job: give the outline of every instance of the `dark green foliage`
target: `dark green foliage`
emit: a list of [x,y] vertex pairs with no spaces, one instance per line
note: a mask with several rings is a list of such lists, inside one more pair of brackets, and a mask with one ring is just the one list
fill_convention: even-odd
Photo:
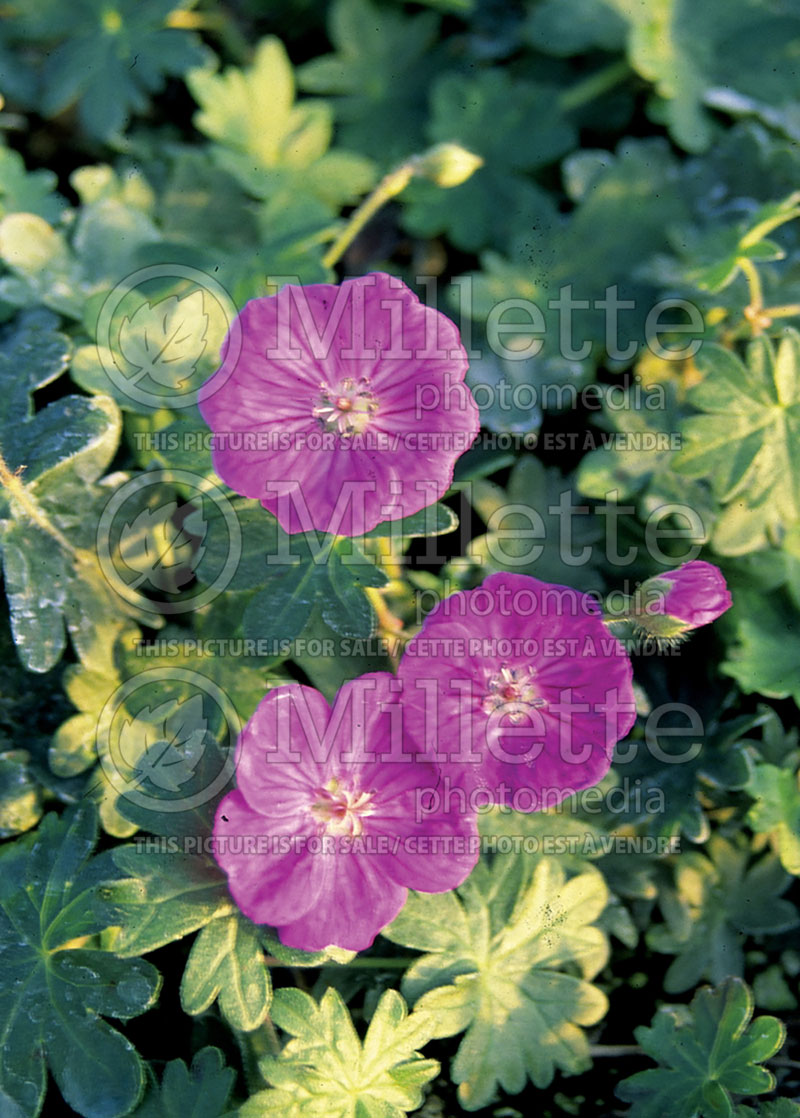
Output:
[[[800,701],[800,109],[797,102],[800,16],[792,0],[331,0],[77,0],[9,0],[0,11],[0,535],[4,599],[0,637],[0,1118],[66,1112],[97,1118],[397,1118],[477,1111],[489,1118],[623,1112],[641,1118],[791,1118],[799,1113],[795,1050],[771,1064],[785,1037],[776,1015],[796,1009],[800,799],[797,706]],[[416,894],[368,951],[297,951],[238,912],[211,847],[215,805],[235,781],[236,733],[270,689],[299,680],[334,700],[339,686],[366,672],[394,670],[405,643],[439,599],[503,570],[625,601],[642,581],[697,556],[721,567],[735,604],[718,622],[675,647],[644,642],[632,622],[613,626],[634,657],[637,720],[603,782],[533,816],[495,809],[479,819],[487,851],[463,886],[447,895]],[[197,399],[238,308],[286,283],[314,284],[379,270],[395,274],[459,323],[484,435],[456,464],[454,487],[437,504],[357,539],[283,532],[274,516],[218,481]],[[359,207],[393,170],[402,184],[336,260],[331,247]],[[462,145],[472,173],[444,186],[423,157],[438,145]],[[108,511],[128,482],[143,487],[112,526]]]

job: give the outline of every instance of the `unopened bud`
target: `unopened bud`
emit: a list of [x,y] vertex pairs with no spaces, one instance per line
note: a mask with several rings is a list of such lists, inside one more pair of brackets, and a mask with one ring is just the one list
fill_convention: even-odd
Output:
[[415,174],[428,179],[445,188],[450,188],[463,184],[485,161],[479,156],[456,143],[446,142],[435,145],[415,160]]
[[696,560],[645,581],[632,597],[630,619],[646,634],[662,640],[670,640],[680,637],[691,630],[710,623],[731,607],[732,600],[723,576],[717,567],[707,562]]

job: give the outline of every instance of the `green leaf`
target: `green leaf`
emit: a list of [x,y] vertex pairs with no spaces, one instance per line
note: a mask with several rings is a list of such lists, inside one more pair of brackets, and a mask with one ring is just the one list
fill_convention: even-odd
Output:
[[[152,715],[153,708],[171,701],[174,709],[165,706],[161,714],[178,727],[182,721],[189,732],[206,728],[228,748],[241,722],[249,718],[268,689],[286,682],[284,677],[266,674],[267,666],[274,662],[274,657],[255,656],[241,641],[222,646],[218,653],[197,643],[180,626],[168,626],[162,632],[166,643],[162,651],[129,645],[123,648],[120,659],[123,676],[128,679],[142,671],[161,668],[162,681],[157,683],[156,678],[128,700],[126,705],[132,715],[147,723],[146,737],[150,743],[159,740],[176,740],[169,734],[157,740],[153,732],[157,722]],[[207,767],[212,784],[217,765],[222,766],[220,749],[209,744],[207,752],[199,756],[200,766]],[[204,676],[195,685],[190,678],[176,678],[175,668]],[[202,682],[211,685],[211,693],[203,692]],[[194,707],[197,717],[191,716]],[[230,630],[223,635],[229,638]]]
[[310,952],[288,947],[282,943],[277,934],[265,926],[259,926],[260,941],[272,957],[289,966],[296,967],[319,967],[332,962],[343,964],[351,961],[355,957],[356,952],[334,946],[329,946],[320,951]]
[[364,535],[366,539],[380,538],[405,539],[442,535],[455,530],[458,526],[458,517],[448,506],[437,503],[403,519],[383,522]]
[[115,202],[144,214],[152,214],[156,200],[155,193],[140,167],[131,165],[125,166],[118,174],[109,164],[98,164],[77,168],[69,177],[70,184],[79,196],[82,206],[81,221],[91,206],[99,202]]
[[460,483],[488,477],[502,469],[515,464],[516,456],[513,452],[485,447],[475,447],[466,452],[457,462],[454,473],[454,483]]
[[[540,404],[539,387],[545,385],[556,395],[564,389],[568,396],[578,373],[576,366],[547,358],[540,363],[534,358],[515,360],[493,353],[487,339],[481,356],[471,362],[466,377],[467,384],[472,389],[479,406],[481,425],[492,431],[513,432],[518,444],[520,435],[528,436],[522,444],[530,448],[537,444],[536,432],[542,424],[543,406],[548,406],[542,393]],[[503,344],[507,344],[511,353],[518,344],[528,345],[528,340],[519,341],[512,331]],[[512,329],[513,308],[503,312],[503,329]],[[520,310],[523,320],[527,312]]]
[[749,989],[738,978],[729,978],[718,987],[699,990],[687,1011],[682,1007],[664,1007],[657,1012],[650,1027],[640,1027],[635,1030],[636,1039],[648,1055],[660,1064],[659,1068],[640,1072],[622,1081],[617,1088],[618,1096],[631,1104],[630,1118],[661,1118],[667,1113],[675,1118],[732,1118],[734,1111],[731,1094],[744,1095],[761,1094],[773,1089],[776,1077],[759,1065],[778,1051],[785,1040],[785,1028],[777,1018],[763,1016],[752,1020],[753,1002]]
[[244,630],[247,637],[268,642],[291,641],[300,636],[307,624],[320,591],[325,592],[327,582],[324,566],[316,566],[311,560],[288,568],[282,573],[273,577],[264,589],[254,596],[246,608],[244,618]]
[[[195,71],[188,75],[187,84],[201,107],[195,118],[196,126],[208,136],[235,150],[251,155],[264,167],[275,165],[292,152],[288,138],[296,134],[300,152],[324,149],[327,137],[320,136],[319,119],[306,107],[294,106],[294,83],[291,66],[283,46],[275,37],[266,37],[257,46],[252,66],[246,71],[231,68],[221,75],[203,71]],[[270,111],[266,115],[262,107],[267,104]]]
[[[457,894],[429,895],[412,893],[398,918],[382,933],[394,942],[428,952],[405,972],[402,990],[415,1003],[415,1012],[431,1013],[437,1037],[467,1031],[452,1065],[452,1080],[459,1084],[458,1098],[465,1109],[478,1110],[493,1100],[498,1085],[511,1094],[522,1091],[528,1076],[539,1089],[549,1085],[557,1069],[574,1075],[590,1067],[589,1045],[580,1027],[597,1023],[607,1010],[605,994],[587,981],[603,967],[609,954],[605,935],[593,924],[605,907],[609,896],[601,876],[592,870],[567,880],[557,858],[542,858],[529,881],[523,857],[496,860],[491,871],[481,863]],[[563,972],[562,967],[576,965],[584,977]]]
[[[17,824],[30,819],[35,803],[36,815],[31,824],[35,823],[41,813],[41,801],[44,797],[54,802],[75,803],[83,791],[83,779],[52,766],[52,734],[72,712],[69,699],[61,693],[62,674],[58,669],[42,674],[32,674],[23,667],[16,653],[5,610],[3,606],[0,610],[0,660],[3,664],[3,681],[0,687],[0,751],[8,765],[3,765],[6,796],[3,810],[4,826],[11,828],[7,834],[18,832]],[[90,727],[89,737],[93,746],[96,721]],[[32,798],[24,790],[30,780]],[[93,747],[89,763],[96,758]],[[24,742],[24,750],[16,747]]]
[[10,472],[24,471],[21,482],[30,495],[29,502],[12,498],[11,513],[16,518],[2,523],[2,545],[6,587],[14,636],[21,659],[32,671],[47,671],[59,657],[66,643],[64,616],[70,619],[78,581],[96,578],[100,582],[98,602],[109,606],[110,594],[93,562],[79,570],[73,556],[42,527],[31,505],[41,508],[41,500],[57,489],[95,482],[116,452],[121,427],[118,409],[109,397],[64,396],[34,413],[32,394],[57,378],[66,366],[68,340],[54,329],[57,321],[51,313],[40,308],[22,314],[0,344],[0,451]]
[[797,1000],[787,982],[783,967],[778,963],[767,966],[753,976],[753,993],[755,1002],[760,1008],[779,1011],[796,1009],[798,1005]]
[[26,483],[42,478],[49,471],[70,463],[86,481],[96,479],[113,456],[119,437],[119,416],[112,402],[105,397],[91,401],[79,396],[63,397],[35,413],[31,394],[54,380],[66,369],[69,347],[68,339],[56,330],[57,318],[45,310],[33,310],[20,315],[0,344],[0,446],[7,464],[12,471],[24,466]]
[[254,1094],[240,1110],[241,1118],[257,1118],[278,1113],[291,1118],[324,1114],[329,1118],[400,1118],[422,1103],[422,1087],[439,1073],[438,1061],[423,1058],[418,1051],[432,1036],[433,1022],[428,1014],[407,1011],[406,1004],[394,989],[383,992],[362,1044],[345,1005],[336,989],[328,988],[318,1005],[309,995],[293,988],[276,991],[272,1009],[273,1021],[291,1037],[279,1057],[262,1059],[260,1068],[271,1089]]
[[[75,625],[70,606],[73,636],[80,648],[81,664],[68,665],[62,676],[62,683],[70,702],[80,712],[67,719],[60,725],[51,739],[48,760],[52,771],[66,776],[90,768],[98,759],[97,733],[100,716],[108,701],[124,680],[120,670],[120,650],[125,645],[140,640],[139,629],[126,620],[109,616],[108,603],[101,595],[94,595],[92,586],[85,586],[85,596],[76,599],[81,611],[80,621]],[[95,768],[82,790],[97,803],[101,824],[105,831],[118,837],[129,837],[137,828],[116,811],[117,790],[110,785],[101,769]]]
[[366,673],[392,670],[387,644],[374,638],[370,639],[342,637],[326,624],[317,604],[304,631],[304,642],[290,652],[293,659],[308,677],[312,685],[322,693],[329,703],[333,704],[338,690],[346,682]]
[[783,768],[770,764],[761,763],[756,765],[745,791],[755,800],[746,817],[747,824],[758,834],[769,834],[785,869],[792,874],[800,875],[800,777],[796,769]]
[[673,470],[693,478],[707,477],[719,502],[736,507],[744,546],[739,547],[735,537],[727,542],[726,553],[735,555],[751,548],[744,542],[752,527],[763,532],[777,531],[800,520],[800,467],[793,449],[800,441],[800,334],[788,327],[777,345],[764,336],[754,340],[748,348],[746,365],[728,350],[712,345],[703,346],[695,360],[704,380],[690,392],[690,401],[706,415],[687,418],[682,427],[685,445],[673,461]]
[[161,1084],[150,1089],[141,1105],[135,1111],[132,1118],[219,1118],[225,1111],[235,1078],[235,1070],[225,1066],[222,1054],[216,1047],[205,1047],[195,1054],[190,1068],[180,1059],[169,1061],[164,1069]]
[[[34,213],[11,213],[0,222],[0,256],[13,274],[0,278],[0,292],[6,301],[19,306],[28,306],[40,303],[74,319],[83,319],[90,332],[95,328],[98,312],[110,288],[135,269],[147,247],[162,238],[149,216],[150,202],[143,187],[139,193],[122,183],[115,191],[108,188],[86,197],[71,227],[71,244],[62,232]],[[80,171],[76,175],[76,190],[81,186]],[[101,301],[96,304],[87,302],[93,295]],[[83,172],[98,170],[84,167]],[[159,255],[163,261],[163,248]]]
[[738,847],[715,833],[707,845],[708,857],[697,850],[685,850],[674,863],[674,887],[663,887],[659,902],[666,923],[651,925],[646,938],[651,950],[676,955],[665,976],[664,987],[669,994],[692,988],[703,978],[717,983],[729,975],[741,975],[743,971],[743,943],[746,934],[774,934],[797,926],[800,916],[794,905],[781,897],[791,881],[774,855],[767,855],[750,865],[749,850]]
[[524,33],[526,40],[541,51],[559,56],[566,56],[582,53],[597,47],[610,52],[624,47],[626,24],[608,0],[542,0],[532,11],[525,24]]
[[765,593],[751,586],[739,588],[728,623],[734,626],[734,641],[728,648],[727,659],[722,662],[720,669],[723,673],[734,678],[745,693],[757,692],[771,698],[792,698],[800,706],[800,637],[794,624],[792,607],[784,594],[780,592]]
[[733,230],[714,228],[713,236],[715,245],[720,241],[727,242],[727,254],[689,274],[690,278],[699,288],[717,292],[729,285],[740,272],[740,260],[744,258],[756,262],[767,262],[784,259],[786,254],[779,244],[765,238],[768,233],[800,215],[800,194],[796,191],[781,201],[768,203]]
[[[335,545],[328,560],[327,571],[330,590],[320,602],[322,617],[325,623],[341,636],[368,639],[374,633],[376,622],[374,611],[364,592],[364,587],[373,586],[378,582],[381,586],[387,580],[385,575],[361,553],[354,556],[354,545]],[[351,558],[362,559],[360,564],[346,565]]]
[[179,75],[204,61],[205,52],[195,34],[163,25],[173,5],[168,2],[140,4],[133,0],[118,0],[114,8],[99,4],[84,4],[79,7],[68,37],[48,54],[44,71],[41,110],[45,116],[54,116],[77,101],[80,123],[91,137],[106,140],[120,133],[132,112],[139,112],[147,107],[148,95],[162,90],[167,75]]
[[58,775],[64,777],[73,776],[84,771],[92,765],[97,758],[94,744],[97,722],[96,715],[84,713],[74,715],[63,722],[53,736],[49,758],[51,769]]
[[[292,282],[312,283],[330,282],[335,278],[332,269],[322,263],[322,253],[332,234],[329,202],[324,200],[324,189],[316,187],[319,198],[297,190],[291,194],[275,194],[263,202],[258,213],[259,234],[263,249],[259,247],[256,259],[247,264],[251,274],[254,269],[259,276],[264,272],[274,276],[290,276]],[[325,169],[336,153],[332,152],[315,166]],[[263,294],[260,277],[253,293],[257,296]],[[336,190],[337,176],[332,174],[332,186]],[[344,158],[345,153],[338,153]]]
[[22,211],[35,214],[47,221],[53,223],[57,221],[66,204],[64,199],[54,192],[57,182],[57,177],[53,172],[45,170],[27,172],[22,158],[16,151],[0,146],[0,219],[7,214]]
[[[628,354],[627,363],[643,344],[647,311],[657,300],[655,291],[640,274],[643,260],[668,247],[667,229],[688,220],[688,208],[675,159],[659,137],[643,140],[625,140],[594,174],[577,206],[565,219],[551,204],[538,206],[536,213],[508,239],[505,254],[489,248],[481,255],[481,270],[472,274],[471,317],[483,323],[504,299],[521,299],[535,304],[544,319],[544,330],[527,313],[524,320],[535,337],[523,332],[515,353],[540,338],[545,342],[540,353],[515,363],[524,367],[522,378],[537,390],[533,403],[543,399],[543,388],[564,385],[568,404],[572,390],[581,385],[580,374],[590,371],[609,345],[605,314],[598,291],[635,305],[616,316],[618,335],[612,342],[617,353]],[[572,330],[572,350],[565,350],[560,332],[566,300],[573,300],[569,313]],[[453,292],[452,301],[458,311],[462,291]],[[504,334],[503,345],[511,349],[514,335]],[[473,391],[482,375],[468,378]],[[579,353],[579,358],[566,359],[563,353]]]
[[141,587],[163,593],[177,593],[191,577],[195,554],[203,552],[207,526],[202,506],[186,505],[179,506],[172,493],[159,491],[157,497],[145,490],[141,497],[151,499],[137,511],[138,506],[129,507],[119,532],[118,549],[119,557],[127,571],[136,572],[130,586],[136,589]]
[[[753,1111],[753,1118],[798,1118],[800,1114],[800,1104],[786,1097],[762,1102],[759,1107],[758,1114]],[[737,1111],[737,1118],[746,1118],[745,1108],[739,1107]]]
[[407,157],[422,146],[421,123],[424,118],[427,86],[438,71],[440,59],[435,43],[440,21],[434,13],[422,13],[410,16],[401,11],[375,5],[368,0],[335,0],[329,11],[329,36],[337,52],[315,58],[298,69],[300,87],[311,92],[335,95],[334,108],[339,125],[342,145],[372,155],[376,151],[375,137],[380,135],[382,160],[387,164]]
[[[141,616],[136,603],[123,602],[110,587],[91,552],[78,549],[73,559],[49,534],[30,522],[22,509],[18,521],[0,522],[5,580],[15,644],[21,660],[30,671],[45,672],[58,660],[65,646],[65,625],[77,653],[88,666],[95,655],[98,633],[113,638],[128,626],[123,614]],[[54,527],[60,530],[65,521],[72,528],[73,514],[51,517]],[[105,502],[107,495],[98,494],[87,525],[96,530],[98,497]],[[150,612],[143,614],[148,623],[158,625],[160,620]],[[51,490],[40,505],[49,513]]]
[[[72,248],[80,260],[82,284],[92,292],[105,293],[106,289],[114,285],[138,264],[140,252],[163,239],[150,217],[152,202],[143,183],[141,189],[142,197],[136,197],[135,188],[122,183],[116,192],[109,189],[89,200],[85,199],[79,211],[72,240]],[[91,312],[84,317],[87,324],[91,321]],[[76,189],[83,184],[79,177]]]
[[281,41],[269,36],[260,42],[249,70],[229,69],[220,75],[207,70],[193,70],[187,77],[187,85],[202,109],[195,116],[195,125],[220,145],[212,150],[220,166],[236,177],[248,191],[257,197],[290,201],[298,193],[312,196],[329,204],[333,213],[344,203],[353,202],[375,182],[371,161],[340,151],[327,153],[332,137],[332,118],[329,106],[322,101],[306,101],[295,104],[294,75]]
[[719,0],[698,6],[687,0],[658,0],[644,7],[636,0],[608,0],[609,5],[628,22],[628,57],[641,76],[653,83],[662,102],[657,116],[665,116],[675,141],[689,151],[706,151],[715,135],[705,104],[714,104],[716,91],[723,90],[732,101],[738,95],[753,96],[766,107],[787,105],[793,98],[789,77],[792,44],[800,33],[798,15],[781,5],[753,4],[748,0]]
[[24,832],[36,825],[42,815],[41,792],[36,780],[29,768],[30,755],[24,749],[0,753],[0,838],[4,838]]
[[[236,570],[227,589],[242,590],[263,587],[284,569],[279,564],[270,564],[267,560],[290,548],[292,554],[305,558],[308,550],[290,539],[280,527],[275,517],[254,500],[234,499],[230,504],[239,521],[241,532],[241,551]],[[216,503],[210,503],[206,512],[208,525],[204,550],[193,570],[197,578],[207,584],[213,583],[228,557],[230,545],[229,534],[225,527],[223,512]]]
[[122,960],[112,953],[76,945],[108,925],[108,914],[94,904],[100,883],[114,871],[105,857],[89,861],[96,837],[96,814],[87,803],[59,821],[55,815],[47,815],[34,835],[3,849],[0,891],[0,932],[3,955],[1,1029],[4,1040],[0,1065],[0,1097],[11,1113],[34,1116],[40,1113],[48,1066],[66,1103],[86,1118],[114,1118],[128,1113],[138,1100],[143,1086],[143,1066],[132,1044],[100,1018],[107,1016],[128,1020],[153,1005],[161,982],[157,970],[143,960]]
[[[192,410],[194,393],[217,366],[219,349],[230,323],[231,306],[212,277],[207,287],[189,278],[171,277],[165,265],[166,276],[157,275],[114,299],[110,315],[98,317],[101,308],[97,304],[93,318],[87,306],[88,330],[97,337],[94,344],[79,346],[73,357],[70,370],[73,380],[88,392],[112,395],[123,411],[144,414],[160,413],[162,408],[179,407],[179,420],[190,416],[196,420],[195,459],[187,464],[199,474],[211,472],[206,428],[197,412]],[[160,436],[166,448],[173,439],[179,448],[182,440],[166,433]],[[113,267],[113,274],[124,274],[130,267],[123,262]],[[124,245],[131,237],[120,230],[117,235]],[[158,273],[158,265],[150,266]]]
[[143,954],[201,928],[214,919],[226,917],[237,911],[227,889],[227,879],[210,853],[215,805],[231,784],[232,760],[208,734],[192,734],[188,743],[179,749],[169,744],[159,757],[166,768],[188,760],[190,773],[173,789],[144,777],[134,791],[147,794],[144,800],[130,792],[118,797],[117,808],[125,818],[151,832],[153,837],[140,837],[135,844],[114,847],[112,859],[120,872],[104,888],[104,901],[114,909],[114,922],[119,928],[113,948],[123,956]]
[[[604,407],[603,423],[613,430],[590,435],[588,452],[581,460],[576,475],[576,482],[579,492],[598,501],[607,501],[613,493],[617,501],[636,495],[646,488],[655,474],[661,481],[679,448],[679,440],[674,434],[679,418],[675,391],[669,386],[663,386],[664,407],[657,407],[656,393],[646,395],[626,390],[621,396],[621,406]],[[682,477],[679,482],[686,487]]]
[[[518,230],[530,213],[531,224],[540,222],[550,207],[550,199],[521,178],[519,174],[553,162],[577,144],[577,131],[559,108],[559,90],[554,86],[513,79],[505,69],[481,70],[472,77],[450,72],[439,77],[431,91],[431,115],[426,134],[431,143],[455,141],[484,159],[484,164],[465,183],[445,192],[428,184],[416,183],[404,196],[403,224],[414,234],[428,236],[446,233],[455,246],[469,251],[507,240],[511,218]],[[538,127],[530,128],[530,120],[536,118]]]
[[141,955],[198,930],[213,920],[234,913],[235,907],[228,892],[226,879],[210,855],[191,850],[186,853],[177,837],[165,836],[165,843],[158,838],[140,840],[137,844],[114,847],[114,862],[122,876],[104,888],[104,900],[113,907],[114,921],[121,928],[113,942],[114,950],[124,957]]
[[[171,164],[168,180],[158,201],[160,225],[167,237],[177,238],[188,244],[200,244],[224,247],[230,250],[251,247],[258,235],[255,206],[246,196],[233,176],[210,162],[204,150],[185,149],[176,154]],[[220,207],[219,200],[224,195],[225,205]]]
[[[761,712],[719,722],[716,715],[698,704],[697,712],[703,729],[692,731],[691,748],[686,736],[674,732],[687,726],[683,709],[671,711],[663,708],[658,728],[647,735],[647,744],[638,741],[632,754],[610,770],[619,781],[607,791],[599,810],[599,819],[610,829],[635,824],[642,833],[668,839],[683,833],[693,843],[706,842],[711,832],[709,817],[714,806],[728,802],[730,793],[745,788],[752,773],[752,744],[745,735],[765,720]],[[661,694],[648,696],[654,709]]]
[[4,89],[7,96],[26,108],[32,108],[36,102],[37,75],[21,56],[18,44],[9,36],[9,42],[0,42],[0,68],[4,76]]
[[5,522],[2,540],[2,548],[5,590],[10,610],[12,631],[20,660],[32,671],[45,672],[56,663],[65,648],[66,640],[63,613],[66,604],[67,562],[63,553],[43,531],[13,522]]
[[[365,587],[381,587],[388,581],[386,575],[352,541],[342,540],[334,544],[327,556],[309,551],[308,545],[301,542],[299,546],[305,556],[294,566],[266,566],[266,571],[273,571],[271,577],[261,579],[259,585],[267,584],[247,605],[244,617],[245,635],[253,639],[277,642],[290,642],[304,633],[317,605],[325,624],[342,637],[367,639],[374,633],[375,621],[372,607],[364,593]],[[298,554],[297,545],[293,544],[294,553]]]
[[255,928],[240,913],[214,920],[205,927],[195,939],[181,979],[181,1004],[185,1012],[194,1015],[204,1012],[218,998],[222,1013],[233,1029],[244,1032],[252,1031],[264,1021],[271,1002],[271,982]]
[[0,277],[0,294],[4,300],[14,305],[26,307],[42,303],[61,313],[76,319],[80,317],[82,305],[87,293],[82,283],[80,266],[62,234],[54,229],[45,219],[33,213],[10,213],[0,221],[0,258],[13,274]]
[[122,355],[134,370],[137,382],[145,377],[170,390],[180,392],[194,372],[197,359],[205,348],[208,325],[208,317],[204,310],[203,292],[199,290],[181,299],[172,295],[155,303],[143,302],[132,318],[123,318],[119,336],[119,347]]
[[[490,529],[485,535],[476,535],[467,547],[468,558],[488,572],[503,570],[532,576],[547,582],[597,589],[602,583],[596,552],[603,530],[589,514],[589,506],[580,503],[569,482],[556,467],[544,467],[541,461],[531,455],[520,457],[512,470],[505,490],[491,482],[477,480],[472,483],[472,499],[475,510]],[[572,550],[571,556],[564,545],[560,527],[565,521],[569,518]]]

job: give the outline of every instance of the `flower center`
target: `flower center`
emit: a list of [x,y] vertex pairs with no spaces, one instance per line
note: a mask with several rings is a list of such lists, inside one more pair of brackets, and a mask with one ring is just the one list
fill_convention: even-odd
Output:
[[312,412],[313,417],[319,420],[324,431],[336,433],[345,438],[364,431],[378,407],[378,401],[371,390],[369,378],[363,377],[357,381],[349,377],[343,379],[334,390],[324,383],[320,384],[320,396]]
[[373,793],[355,790],[342,785],[340,779],[332,778],[322,787],[315,790],[316,798],[311,806],[312,815],[321,823],[326,834],[359,836],[363,830],[363,818],[374,813],[375,809],[372,804]]
[[515,724],[522,722],[526,715],[523,706],[540,707],[545,705],[545,700],[539,697],[534,681],[536,671],[531,667],[511,668],[502,663],[499,671],[488,678],[487,691],[483,699],[482,708],[487,715],[507,705],[513,704],[513,709],[508,712],[510,723]]

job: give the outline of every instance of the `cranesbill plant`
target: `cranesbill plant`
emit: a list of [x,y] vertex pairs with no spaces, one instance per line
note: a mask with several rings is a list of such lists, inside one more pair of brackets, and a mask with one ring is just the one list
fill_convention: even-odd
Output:
[[800,13],[778,0],[636,3],[630,0],[230,2],[219,0],[82,0],[72,5],[9,3],[0,22],[0,544],[5,618],[0,638],[0,1118],[75,1113],[85,1118],[401,1118],[405,1115],[616,1114],[639,1118],[799,1118],[797,1058],[778,1018],[796,1013],[800,797],[795,709],[800,697],[800,286],[796,60]]

